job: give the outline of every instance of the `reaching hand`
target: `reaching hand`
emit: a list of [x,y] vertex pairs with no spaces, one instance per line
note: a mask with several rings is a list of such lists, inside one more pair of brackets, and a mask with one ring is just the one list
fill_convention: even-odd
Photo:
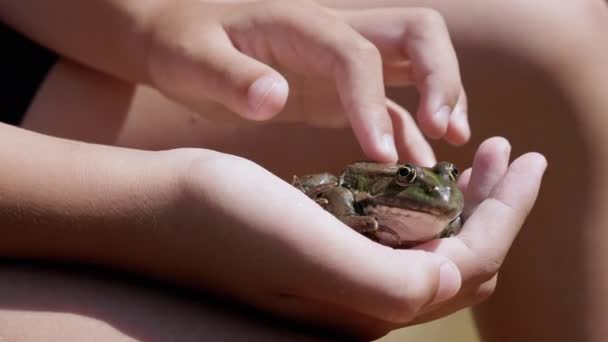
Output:
[[[461,144],[469,138],[466,97],[461,83],[457,60],[443,19],[438,13],[428,9],[403,9],[336,10],[325,8],[308,1],[261,1],[231,4],[212,4],[199,1],[173,2],[156,12],[146,26],[149,38],[149,70],[153,84],[170,97],[196,110],[203,99],[216,100],[248,120],[268,120],[276,115],[276,120],[297,121],[319,126],[331,127],[350,123],[367,157],[379,161],[397,161],[397,151],[415,156],[413,160],[431,163],[432,153],[409,114],[394,104],[387,104],[384,85],[415,85],[422,96],[417,116],[423,132],[433,138],[445,137],[450,143]],[[421,146],[425,153],[417,152]]]

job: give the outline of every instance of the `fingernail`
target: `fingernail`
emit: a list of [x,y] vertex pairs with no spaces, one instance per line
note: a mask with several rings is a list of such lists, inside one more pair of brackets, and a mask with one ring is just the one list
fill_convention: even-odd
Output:
[[288,86],[284,78],[281,77],[274,74],[269,74],[258,79],[249,87],[248,92],[249,112],[247,116],[249,119],[258,120],[268,119],[277,113],[285,103],[288,91]]
[[387,155],[391,161],[395,161],[398,159],[398,155],[395,144],[394,137],[390,134],[387,133],[382,136],[382,149],[385,155]]
[[431,167],[437,163],[436,160],[436,159],[432,151],[426,153],[422,159],[420,160],[422,160],[421,164],[422,166]]
[[435,118],[440,121],[447,122],[452,111],[450,107],[446,105],[444,106],[442,106],[435,114]]
[[431,304],[439,303],[447,300],[451,298],[459,291],[461,284],[461,276],[459,271],[455,265],[451,262],[445,262],[440,266],[439,275],[439,286],[434,298]]
[[416,160],[420,166],[431,167],[436,164],[436,159],[432,147],[427,143],[422,144],[418,144],[415,151],[417,157]]
[[455,112],[454,125],[455,123],[457,129],[459,130],[463,137],[469,138],[471,133],[470,128],[468,121],[468,116],[466,112],[461,111],[456,113]]

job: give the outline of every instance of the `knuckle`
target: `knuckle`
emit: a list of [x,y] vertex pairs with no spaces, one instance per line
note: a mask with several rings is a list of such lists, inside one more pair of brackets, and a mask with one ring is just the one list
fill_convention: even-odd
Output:
[[278,17],[282,17],[289,20],[299,20],[305,18],[313,18],[321,14],[323,8],[315,2],[311,0],[300,0],[292,2],[291,1],[273,0],[268,0],[263,3],[264,10],[273,14]]
[[381,57],[379,49],[371,42],[367,39],[361,38],[362,39],[357,39],[353,41],[353,43],[350,47],[351,51],[355,53],[356,55],[366,59],[375,61],[379,62],[381,61]]
[[428,8],[419,8],[417,12],[415,23],[418,28],[423,31],[427,31],[430,28],[446,28],[446,23],[442,14],[438,11],[434,9]]
[[382,289],[384,296],[383,302],[388,304],[386,304],[382,320],[389,322],[401,324],[411,322],[425,305],[431,301],[437,290],[437,286],[438,274],[434,276],[429,276],[421,274],[408,275],[400,272],[392,277],[392,281],[387,281]]
[[474,271],[474,277],[479,281],[487,281],[491,279],[497,274],[499,270],[501,265],[501,261],[494,259],[490,258],[479,262],[479,263]]
[[469,273],[470,274],[469,278],[473,281],[477,281],[481,283],[489,280],[497,274],[502,264],[502,259],[498,256],[493,256],[483,255],[481,254],[487,251],[481,250],[464,234],[459,238],[465,246],[472,254],[470,259],[476,261],[471,266]]
[[372,65],[377,66],[381,69],[382,63],[382,58],[379,50],[373,43],[362,37],[355,36],[355,40],[350,34],[349,37],[345,37],[338,47],[338,55],[342,63],[343,62],[349,64],[365,65],[369,67]]
[[400,292],[394,291],[391,293],[387,293],[387,302],[388,304],[385,308],[383,315],[380,319],[388,322],[402,324],[410,322],[415,318],[417,313],[425,302],[420,300],[419,301],[420,295],[416,294],[417,290],[409,286],[405,288],[401,287],[399,288]]

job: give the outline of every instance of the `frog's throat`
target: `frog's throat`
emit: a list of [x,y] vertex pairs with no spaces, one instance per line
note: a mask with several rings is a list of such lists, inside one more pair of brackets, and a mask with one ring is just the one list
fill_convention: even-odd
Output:
[[380,196],[366,196],[368,197],[357,198],[357,201],[362,208],[378,206],[388,207],[390,208],[406,210],[423,213],[444,219],[450,221],[454,219],[460,215],[462,210],[462,206],[448,207],[444,208],[444,210],[424,205],[420,201],[403,197],[396,198],[392,197]]
[[368,216],[373,217],[377,220],[379,225],[387,227],[396,232],[402,241],[424,241],[432,239],[439,235],[448,225],[451,220],[445,216],[439,216],[426,212],[387,206],[379,204],[371,206],[367,206],[363,208],[364,214]]

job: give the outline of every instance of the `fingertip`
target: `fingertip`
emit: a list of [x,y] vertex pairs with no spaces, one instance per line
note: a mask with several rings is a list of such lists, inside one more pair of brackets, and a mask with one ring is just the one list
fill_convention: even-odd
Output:
[[432,110],[421,110],[418,115],[418,119],[420,126],[423,131],[429,138],[434,139],[439,139],[443,137],[446,133],[448,128],[449,118],[452,110],[449,106],[445,105],[434,111]]
[[394,136],[389,133],[379,133],[377,134],[364,134],[361,136],[356,134],[364,154],[371,160],[382,163],[394,163],[398,161],[398,155],[395,144]]
[[479,147],[475,155],[474,164],[479,164],[486,165],[494,162],[498,159],[503,160],[507,163],[510,156],[511,150],[511,146],[509,142],[506,138],[502,137],[491,137],[482,142]]
[[427,167],[431,167],[437,163],[435,155],[430,145],[426,144],[421,146],[421,150],[416,153],[413,158],[415,163],[418,165]]
[[525,173],[536,172],[536,177],[529,177],[529,179],[535,178],[536,179],[541,179],[546,170],[548,164],[547,160],[544,155],[537,152],[530,152],[521,156],[514,160],[509,169],[514,171],[516,173]]
[[407,159],[421,166],[433,166],[436,162],[436,158],[433,150],[431,146],[420,131],[415,121],[407,110],[391,100],[386,99],[387,109],[392,120],[395,134],[396,142],[401,160]]
[[548,166],[548,162],[546,158],[543,154],[536,152],[530,152],[526,154],[529,158],[533,158],[537,164],[538,168],[543,170],[543,172],[545,171]]
[[495,136],[487,139],[481,144],[482,146],[493,145],[510,145],[509,141],[505,137],[499,136]]
[[462,172],[458,178],[457,184],[461,191],[466,192],[471,176],[472,169],[468,168]]
[[469,141],[471,135],[471,131],[470,126],[468,121],[468,117],[467,112],[459,110],[455,110],[451,115],[449,120],[449,124],[446,135],[446,140],[451,144],[458,146],[462,145]]
[[245,117],[252,120],[266,120],[271,118],[282,110],[286,103],[289,91],[289,86],[285,78],[278,74],[274,73],[270,73],[262,76],[255,80],[248,89],[247,96],[248,110],[245,114]]
[[398,159],[398,155],[395,143],[394,135],[388,133],[384,133],[381,138],[380,149],[379,151],[382,156],[382,160],[389,162],[396,162]]
[[447,125],[444,124],[448,122],[452,110],[449,106],[445,105],[441,107],[435,112],[435,113],[432,118],[437,123],[439,127],[443,127],[445,125],[447,129]]
[[511,150],[511,146],[505,138],[501,137],[493,137],[484,141],[479,147],[474,157],[471,176],[465,192],[466,203],[464,213],[465,218],[470,216],[477,206],[489,196],[506,173],[509,167],[509,161]]
[[449,120],[449,124],[446,135],[446,141],[453,145],[459,146],[468,142],[471,136],[471,130],[468,118],[468,102],[466,93],[461,86],[457,101]]
[[437,290],[431,304],[432,305],[443,302],[453,297],[457,294],[461,287],[462,283],[462,277],[459,270],[455,264],[451,260],[447,260],[442,264],[440,265],[439,272],[439,282]]

